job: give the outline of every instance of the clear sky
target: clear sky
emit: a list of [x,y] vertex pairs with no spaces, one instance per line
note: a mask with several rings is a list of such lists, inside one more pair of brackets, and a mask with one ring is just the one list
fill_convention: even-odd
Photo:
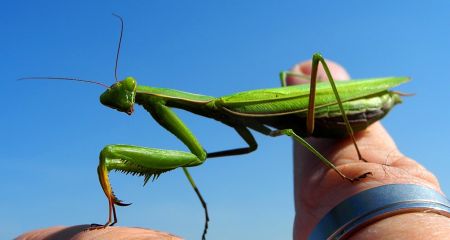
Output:
[[[10,239],[23,231],[55,225],[68,225],[105,222],[107,215],[107,203],[97,179],[98,153],[105,144],[123,143],[168,149],[186,150],[180,142],[165,131],[140,107],[131,117],[103,107],[97,100],[102,88],[98,86],[65,82],[36,81],[18,82],[17,78],[27,76],[63,76],[97,80],[110,84],[114,81],[113,69],[120,23],[110,13],[119,13],[125,20],[125,29],[119,69],[119,77],[133,76],[143,85],[172,88],[215,96],[253,89],[279,86],[278,73],[298,62],[308,59],[317,51],[345,66],[354,78],[386,76],[411,76],[413,81],[397,89],[417,94],[404,100],[404,104],[395,108],[383,122],[403,152],[421,163],[438,177],[445,192],[450,194],[450,117],[448,104],[450,99],[450,3],[446,1],[410,1],[406,4],[401,1],[381,0],[369,3],[360,1],[237,1],[233,0],[223,1],[16,1],[3,1],[0,10],[1,101],[0,136],[0,239]],[[291,239],[293,216],[292,151],[290,138],[269,138],[255,133],[260,148],[250,155],[210,160],[191,171],[208,203],[211,216],[209,239]],[[202,231],[203,212],[197,199],[180,169],[163,175],[143,188],[143,178],[113,174],[112,180],[116,193],[126,201],[135,203],[129,207],[118,209],[119,225],[146,227],[171,232],[189,239],[198,239]],[[244,145],[234,131],[215,122],[179,111],[181,116],[209,151]]]

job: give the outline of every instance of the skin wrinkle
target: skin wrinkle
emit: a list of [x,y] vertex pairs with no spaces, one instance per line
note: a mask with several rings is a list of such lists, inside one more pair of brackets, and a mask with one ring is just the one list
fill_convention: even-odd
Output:
[[390,166],[391,166],[392,162],[396,160],[389,161],[392,159],[399,158],[397,157],[401,157],[404,156],[395,149],[393,149],[389,151],[388,152],[386,155],[385,160],[383,164],[383,165]]

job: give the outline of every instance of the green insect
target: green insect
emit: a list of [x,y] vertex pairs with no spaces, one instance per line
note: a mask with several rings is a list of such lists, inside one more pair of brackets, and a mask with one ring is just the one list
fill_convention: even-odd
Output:
[[[111,87],[97,82],[70,78],[44,77],[49,79],[73,80],[104,85],[107,89],[100,97],[100,102],[104,105],[129,115],[133,113],[135,104],[141,105],[163,127],[184,143],[191,152],[159,149],[128,145],[108,145],[101,151],[98,174],[101,186],[108,200],[109,208],[109,216],[107,222],[100,227],[113,226],[117,221],[115,206],[128,206],[114,195],[108,176],[109,172],[113,170],[143,176],[145,184],[151,179],[155,179],[161,174],[181,167],[201,202],[205,213],[205,222],[202,239],[205,239],[209,218],[206,204],[187,168],[200,165],[210,158],[246,154],[256,150],[257,144],[250,129],[271,137],[283,135],[292,137],[316,155],[323,164],[332,169],[344,179],[353,182],[369,176],[370,172],[354,177],[345,176],[329,161],[303,139],[308,136],[332,138],[351,136],[359,159],[365,161],[358,148],[353,132],[362,130],[383,117],[397,104],[401,102],[401,93],[388,90],[409,80],[407,77],[392,77],[340,82],[334,82],[324,58],[317,53],[312,56],[312,68],[311,83],[297,86],[285,86],[285,77],[296,74],[285,72],[281,73],[283,87],[247,91],[217,98],[170,89],[138,85],[134,78],[128,77],[121,81],[116,81]],[[234,129],[249,146],[211,153],[206,151],[182,120],[173,112],[172,108],[182,109],[198,115],[216,120]],[[319,62],[324,67],[329,83],[317,83],[317,73]],[[123,28],[123,20],[119,17],[122,22],[122,29],[117,54],[118,58]],[[41,76],[26,79],[43,79]],[[117,74],[117,57],[115,72]]]

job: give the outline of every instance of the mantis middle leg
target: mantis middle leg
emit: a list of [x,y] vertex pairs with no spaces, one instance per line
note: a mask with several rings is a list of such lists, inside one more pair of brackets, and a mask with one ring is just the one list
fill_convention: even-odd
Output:
[[237,132],[241,137],[248,145],[248,147],[238,148],[227,150],[210,153],[207,153],[207,157],[210,158],[228,156],[246,154],[255,151],[257,148],[257,143],[254,138],[250,131],[245,127],[241,126],[237,127],[234,127]]

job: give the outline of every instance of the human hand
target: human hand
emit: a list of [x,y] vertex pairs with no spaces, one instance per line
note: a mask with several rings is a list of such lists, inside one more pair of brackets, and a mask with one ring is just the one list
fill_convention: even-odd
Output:
[[[294,151],[294,182],[295,204],[296,213],[294,227],[294,239],[307,239],[313,229],[325,214],[340,202],[355,194],[368,189],[388,184],[416,184],[431,188],[441,193],[438,181],[435,176],[418,163],[402,154],[397,148],[393,140],[378,121],[366,129],[354,135],[363,157],[369,162],[358,161],[357,153],[351,139],[336,140],[332,139],[318,139],[310,138],[309,142],[341,171],[347,176],[351,178],[359,176],[369,171],[373,174],[353,184],[344,180],[333,170],[325,167],[314,155],[299,144],[295,142]],[[389,236],[398,239],[429,239],[434,235],[439,234],[443,238],[450,235],[450,220],[443,216],[431,213],[421,213],[417,212],[392,216],[375,223],[359,231],[353,238],[358,239],[385,239]],[[350,77],[344,68],[333,62],[327,61],[334,79],[343,80],[348,80]],[[311,75],[311,60],[294,66],[291,71],[306,75]],[[290,76],[287,80],[288,85],[303,84],[300,79]],[[325,73],[321,67],[317,77],[328,81]]]
[[78,225],[69,227],[59,226],[52,227],[31,231],[23,234],[16,238],[16,240],[62,240],[60,239],[69,240],[118,240],[116,239],[124,240],[128,239],[139,240],[153,240],[151,239],[160,240],[173,240],[182,239],[171,234],[142,228],[122,227],[108,227],[103,229],[89,230],[87,229],[92,225]]

